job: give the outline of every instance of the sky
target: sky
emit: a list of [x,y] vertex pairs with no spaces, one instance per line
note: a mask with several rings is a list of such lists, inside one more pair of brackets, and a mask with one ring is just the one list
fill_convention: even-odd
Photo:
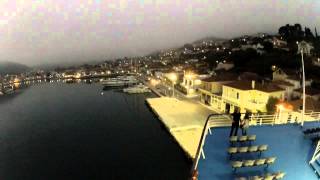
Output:
[[180,46],[184,44],[204,37],[211,36],[222,38],[230,38],[247,34],[254,34],[259,32],[276,33],[279,27],[286,24],[299,23],[303,26],[308,26],[313,30],[316,25],[320,32],[320,0],[314,0],[89,0],[85,1],[79,0],[0,0],[0,61],[11,61],[29,65],[68,63],[78,63],[110,59],[112,58],[136,56],[144,55],[157,50]]

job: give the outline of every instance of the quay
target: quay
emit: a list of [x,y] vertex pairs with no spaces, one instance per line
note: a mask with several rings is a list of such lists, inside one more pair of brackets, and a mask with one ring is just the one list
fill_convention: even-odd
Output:
[[198,147],[201,135],[204,125],[206,118],[210,114],[214,112],[196,103],[188,101],[179,100],[175,98],[163,97],[158,98],[148,98],[146,101],[152,110],[158,117],[159,120],[163,123],[165,127],[184,151],[190,158],[194,159],[196,154],[197,148]]

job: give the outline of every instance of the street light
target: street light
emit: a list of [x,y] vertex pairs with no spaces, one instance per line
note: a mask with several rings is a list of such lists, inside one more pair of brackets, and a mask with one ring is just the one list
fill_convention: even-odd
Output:
[[303,90],[303,100],[302,113],[301,126],[305,125],[304,124],[304,120],[305,108],[305,99],[306,101],[305,92],[305,78],[304,63],[304,53],[307,48],[307,46],[306,42],[303,41],[298,44],[300,48],[301,58],[302,68],[303,78],[302,76]]
[[175,82],[177,79],[177,75],[175,73],[171,73],[169,77],[169,78],[172,82],[173,94],[172,96],[174,97],[174,90],[175,92],[174,87]]

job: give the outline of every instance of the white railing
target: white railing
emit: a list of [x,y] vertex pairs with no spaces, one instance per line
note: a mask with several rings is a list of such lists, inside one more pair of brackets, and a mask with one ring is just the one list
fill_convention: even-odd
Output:
[[305,119],[305,121],[319,121],[320,119],[320,112],[312,112],[308,113],[305,113],[304,117]]
[[[250,116],[250,126],[274,125],[286,124],[295,123],[300,123],[301,121],[301,113],[299,112],[283,112],[280,114],[278,113],[273,115],[263,114],[254,114]],[[231,126],[232,122],[232,116],[223,114],[217,116],[213,116],[209,119],[208,126],[209,128],[214,127],[227,127]],[[305,122],[309,122],[320,121],[320,112],[309,112],[304,115]]]
[[317,160],[320,156],[320,139],[317,144],[316,149],[314,153],[312,158],[311,159],[309,163],[310,164]]

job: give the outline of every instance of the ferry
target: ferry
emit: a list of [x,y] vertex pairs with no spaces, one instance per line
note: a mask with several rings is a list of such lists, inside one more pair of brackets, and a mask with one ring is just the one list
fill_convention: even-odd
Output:
[[123,89],[123,93],[124,92],[131,94],[142,93],[147,93],[152,91],[146,86],[141,84],[140,84],[132,87],[131,87]]

